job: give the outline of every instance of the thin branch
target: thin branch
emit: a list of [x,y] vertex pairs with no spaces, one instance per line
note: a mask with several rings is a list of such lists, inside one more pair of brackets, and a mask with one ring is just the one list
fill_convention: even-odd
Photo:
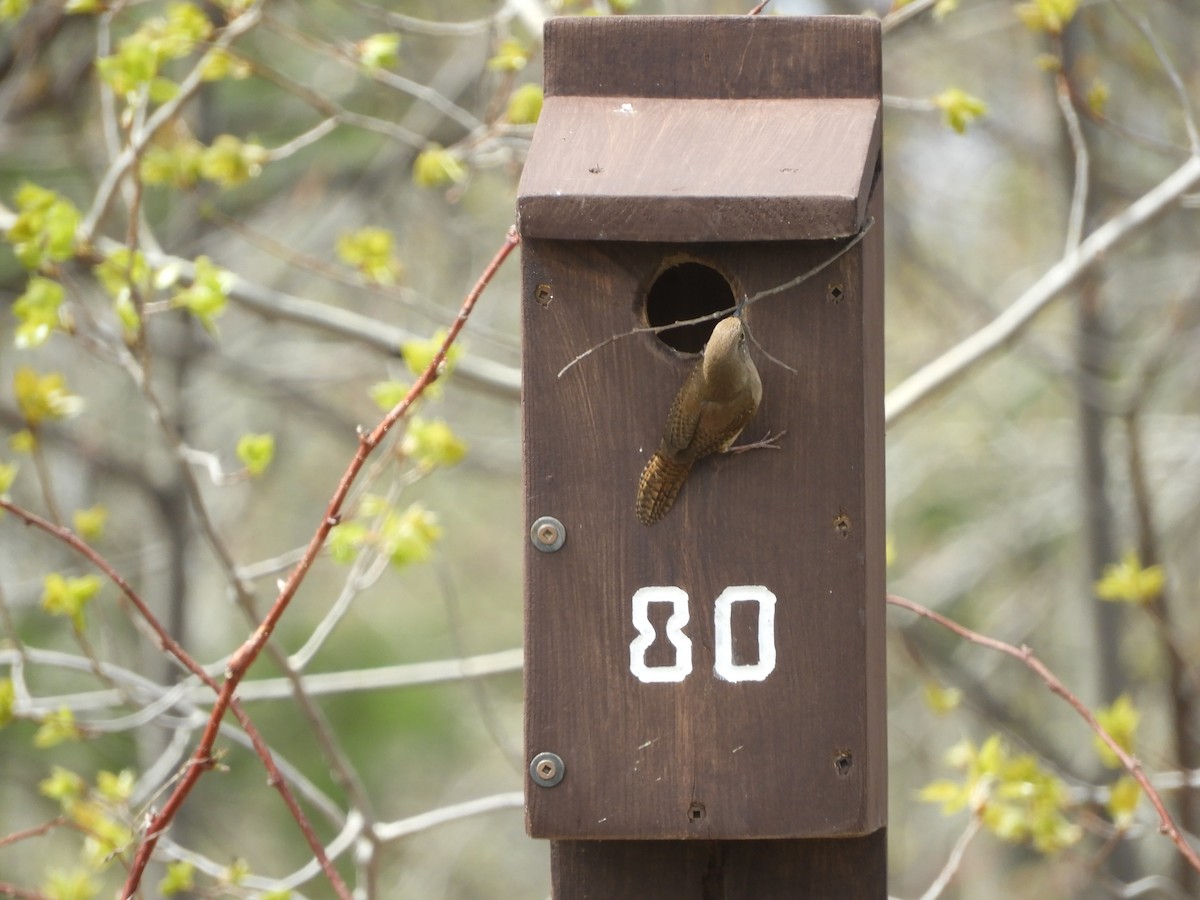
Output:
[[503,244],[466,298],[446,337],[425,370],[406,395],[371,432],[360,436],[359,448],[342,477],[301,560],[282,587],[275,601],[254,633],[232,657],[207,725],[189,766],[172,794],[152,820],[134,856],[121,896],[122,900],[127,900],[134,895],[160,835],[170,823],[204,771],[213,766],[212,751],[221,721],[233,701],[238,687],[252,663],[257,659],[315,560],[330,532],[341,520],[342,505],[359,473],[372,452],[427,388],[438,378],[449,348],[460,333],[482,292],[519,241],[514,227],[510,229]]
[[[47,533],[89,560],[117,586],[155,632],[163,649],[169,652],[213,691],[219,691],[218,700],[225,699],[221,714],[232,705],[232,710],[254,745],[255,749],[267,770],[269,783],[277,790],[297,823],[339,897],[349,900],[350,894],[340,875],[329,861],[307,818],[275,764],[270,749],[232,694],[220,688],[212,677],[172,638],[133,588],[105,559],[69,529],[52,523],[0,497],[0,506],[30,525]],[[212,736],[204,756],[195,755],[181,783],[214,765],[210,750],[217,734],[210,720]],[[121,896],[126,900],[133,895],[138,883],[127,881],[127,891]],[[151,843],[147,838],[138,850]],[[147,852],[143,867],[150,857]],[[158,825],[159,830],[165,826],[165,822]],[[151,833],[156,830],[152,821]]]
[[525,795],[521,792],[509,792],[490,796],[445,807],[403,819],[377,826],[376,831],[380,842],[389,842],[445,823],[491,811],[506,809],[523,808]]
[[962,860],[967,849],[982,827],[982,819],[978,816],[972,816],[966,828],[957,840],[941,871],[919,900],[938,900],[961,866]]
[[890,391],[885,400],[887,426],[895,424],[940,390],[972,368],[1005,347],[1027,327],[1036,315],[1138,228],[1156,218],[1200,181],[1200,156],[1193,156],[1161,182],[1128,207],[1091,233],[1075,251],[1063,257],[994,320],[919,369]]
[[1125,750],[1099,722],[1089,708],[1043,663],[1037,658],[1028,646],[1018,647],[974,631],[924,606],[894,594],[887,594],[888,603],[933,621],[966,640],[1017,659],[1038,676],[1050,691],[1063,699],[1114,754],[1122,765],[1139,784],[1158,814],[1161,832],[1168,836],[1191,867],[1200,872],[1200,857],[1181,832],[1167,809],[1161,796],[1137,759]]
[[1056,80],[1056,97],[1068,134],[1074,158],[1074,180],[1064,252],[1068,256],[1078,250],[1082,238],[1088,197],[1090,157],[1079,119],[1072,102],[1070,89],[1066,76],[1060,73]]
[[1190,95],[1182,77],[1154,32],[1145,21],[1135,16],[1121,0],[1113,0],[1113,4],[1119,13],[1136,28],[1150,45],[1172,85],[1177,95],[1189,140],[1192,156],[1200,156],[1200,131]]

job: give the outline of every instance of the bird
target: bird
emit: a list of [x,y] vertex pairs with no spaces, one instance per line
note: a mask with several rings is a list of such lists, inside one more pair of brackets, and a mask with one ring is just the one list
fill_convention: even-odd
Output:
[[638,520],[647,527],[661,520],[671,508],[694,463],[707,455],[728,450],[758,409],[762,396],[761,378],[749,353],[746,326],[739,313],[718,321],[704,349],[702,358],[691,371],[676,396],[668,414],[660,446],[647,463],[639,479],[635,509]]

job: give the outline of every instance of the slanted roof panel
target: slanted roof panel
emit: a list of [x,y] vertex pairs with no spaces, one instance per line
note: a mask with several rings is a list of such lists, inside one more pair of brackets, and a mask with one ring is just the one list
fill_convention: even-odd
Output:
[[771,99],[695,99],[567,95],[547,97],[524,170],[517,201],[523,235],[541,238],[667,241],[824,239],[855,234],[861,226],[880,146],[880,103],[874,98]]

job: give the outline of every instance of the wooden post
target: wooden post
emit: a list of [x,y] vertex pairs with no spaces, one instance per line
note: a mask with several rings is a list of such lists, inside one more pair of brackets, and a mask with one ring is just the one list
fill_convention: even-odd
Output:
[[[530,541],[526,554],[526,696],[527,826],[531,836],[551,838],[555,898],[886,897],[882,248],[879,25],[866,18],[618,17],[550,20],[545,30],[546,98],[517,199],[523,261],[525,487]],[[793,373],[754,349],[764,398],[742,441],[785,431],[780,448],[707,459],[697,464],[670,514],[649,528],[633,515],[638,474],[658,443],[667,411],[713,324],[608,340],[649,324],[667,324],[720,310],[788,283],[833,258],[819,273],[750,305],[744,319],[763,350],[797,370]]]

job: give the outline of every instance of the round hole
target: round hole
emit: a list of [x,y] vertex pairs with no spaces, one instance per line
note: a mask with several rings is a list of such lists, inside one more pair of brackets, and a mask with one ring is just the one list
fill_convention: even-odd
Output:
[[[660,274],[651,286],[646,297],[646,313],[648,324],[653,327],[659,327],[733,308],[737,304],[733,290],[723,275],[711,267],[695,262],[683,262],[669,267]],[[697,353],[702,350],[716,324],[715,320],[673,328],[657,333],[657,337],[673,349],[685,353]]]

